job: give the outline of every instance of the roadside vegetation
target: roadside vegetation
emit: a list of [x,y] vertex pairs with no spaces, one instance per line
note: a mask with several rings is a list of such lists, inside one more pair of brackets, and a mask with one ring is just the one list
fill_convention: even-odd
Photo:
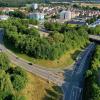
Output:
[[100,100],[100,46],[97,46],[96,50],[93,57],[92,58],[90,65],[90,67],[88,71],[87,69],[86,76],[84,89],[84,93],[83,100]]
[[[74,61],[73,57],[71,56],[78,50],[82,48],[87,45],[89,41],[88,40],[88,33],[84,27],[77,27],[79,26],[71,27],[64,24],[55,23],[51,23],[45,22],[45,26],[46,30],[51,31],[53,32],[50,32],[48,37],[41,37],[39,32],[41,32],[35,28],[30,28],[28,27],[31,21],[30,20],[18,19],[10,19],[6,21],[2,21],[0,24],[0,28],[1,27],[5,29],[4,40],[6,44],[7,42],[7,46],[13,48],[19,55],[28,60],[34,63],[45,66],[47,65],[49,68],[48,64],[49,65],[53,67],[66,66],[71,65]],[[66,55],[66,56],[63,55],[67,54]],[[33,24],[35,23],[34,21]],[[68,58],[67,56],[68,54]]]
[[16,52],[16,50],[11,47],[8,47],[8,45],[5,46],[7,47],[14,52],[17,56],[22,58],[34,64],[40,65],[40,67],[49,68],[55,68],[56,69],[57,68],[62,69],[66,68],[70,68],[70,64],[71,65],[75,62],[75,58],[77,57],[77,55],[82,51],[77,49],[76,51],[76,49],[72,50],[70,50],[70,51],[65,53],[60,59],[57,59],[52,61],[52,60],[38,59],[33,58],[28,56],[29,55],[18,53],[20,52]]
[[22,92],[21,90],[21,94],[19,91],[18,95],[24,95],[28,98],[25,100],[62,100],[63,96],[63,92],[62,92],[61,88],[52,83],[50,83],[46,80],[42,79],[41,78],[31,74],[28,72],[27,73],[28,79],[28,83],[25,89],[24,88]]
[[10,62],[8,58],[4,53],[0,53],[0,100],[62,100],[60,99],[64,96],[63,95],[61,88],[57,86],[52,83],[50,83],[46,80],[44,80],[36,76],[31,74],[31,73],[25,71],[21,68],[11,63]]
[[99,25],[95,27],[93,27],[88,29],[89,34],[96,35],[100,35],[100,25]]
[[53,69],[54,68],[62,67],[63,68],[67,66],[72,64],[74,61],[73,56],[71,55],[75,55],[76,51],[80,49],[78,48],[84,47],[88,42],[88,34],[100,34],[100,26],[98,26],[94,28],[79,27],[79,26],[72,27],[65,25],[64,25],[57,23],[50,23],[46,22],[45,24],[45,28],[49,31],[52,31],[49,35],[48,37],[43,37],[41,38],[38,30],[34,28],[29,29],[28,26],[30,24],[37,25],[38,23],[38,22],[33,20],[15,19],[9,19],[11,20],[1,22],[0,24],[0,28],[1,27],[5,28],[5,38],[4,36],[5,45],[15,53],[19,56],[33,63],[41,65],[45,67],[51,68],[51,65]]
[[0,53],[0,100],[26,100],[24,96],[23,95],[21,96],[17,96],[16,93],[21,91],[26,87],[27,81],[28,81],[27,76],[25,71],[19,67],[16,67],[14,68],[10,66],[10,62],[7,57],[4,53]]
[[50,30],[54,31],[50,33],[48,37],[43,37],[41,38],[38,30],[34,28],[29,29],[28,26],[28,22],[27,24],[26,20],[18,19],[15,20],[11,19],[12,20],[5,21],[0,24],[0,27],[4,27],[5,30],[4,39],[6,39],[11,46],[12,43],[12,47],[13,46],[22,53],[24,53],[28,55],[29,56],[33,57],[37,59],[47,59],[52,60],[59,59],[63,54],[72,49],[80,48],[85,46],[88,42],[88,34],[86,30],[85,32],[85,29],[81,27],[79,28],[71,28],[71,29],[57,23],[51,23],[53,24],[47,23],[46,24],[46,29],[51,28],[48,30]]

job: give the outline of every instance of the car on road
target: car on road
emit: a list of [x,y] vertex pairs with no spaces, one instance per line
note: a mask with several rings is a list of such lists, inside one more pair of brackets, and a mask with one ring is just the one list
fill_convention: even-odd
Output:
[[19,59],[17,56],[16,59]]
[[0,49],[0,52],[2,52],[2,49]]
[[27,64],[32,65],[34,65],[30,62]]

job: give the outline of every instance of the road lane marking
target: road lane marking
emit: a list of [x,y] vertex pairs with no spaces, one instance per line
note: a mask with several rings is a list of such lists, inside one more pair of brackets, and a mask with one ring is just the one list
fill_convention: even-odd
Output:
[[76,87],[78,86],[73,86],[71,90],[70,99],[68,100],[73,100],[74,97],[74,100],[78,100],[79,99],[81,94],[82,88]]

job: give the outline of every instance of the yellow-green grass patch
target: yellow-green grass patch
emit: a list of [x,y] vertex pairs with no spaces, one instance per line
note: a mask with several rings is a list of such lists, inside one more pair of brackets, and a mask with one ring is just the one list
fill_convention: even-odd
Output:
[[14,47],[7,44],[7,42],[5,42],[5,46],[19,57],[20,57],[34,64],[37,64],[41,66],[41,67],[48,68],[61,68],[59,69],[69,68],[69,66],[73,64],[75,60],[76,57],[80,51],[80,49],[76,48],[78,49],[75,49],[67,51],[65,52],[67,53],[63,54],[64,55],[59,58],[61,59],[52,60],[54,61],[50,60],[40,59],[36,59],[32,57],[29,57],[28,55],[18,52],[18,50],[14,48]]
[[[50,83],[46,80],[42,79],[41,78],[34,75],[28,72],[27,71],[28,83],[25,88],[26,89],[21,90],[23,91],[17,92],[16,91],[16,95],[21,95],[22,97],[22,95],[26,97],[27,100],[45,100],[44,97],[45,99],[47,95],[52,95],[54,94],[49,94],[48,90],[49,91],[51,91],[51,93],[54,93],[54,91],[60,94],[60,98],[61,97],[63,96],[62,89],[61,91],[60,87],[56,86],[52,83]],[[54,90],[54,88],[55,87],[59,90]]]

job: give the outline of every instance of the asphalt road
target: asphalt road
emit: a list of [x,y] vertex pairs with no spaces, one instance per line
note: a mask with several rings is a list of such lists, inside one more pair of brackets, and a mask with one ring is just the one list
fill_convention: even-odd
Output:
[[29,62],[23,59],[18,57],[4,46],[3,43],[2,39],[3,41],[3,31],[0,31],[0,51],[5,52],[8,56],[11,62],[17,65],[18,66],[19,66],[32,73],[36,75],[41,77],[42,78],[54,83],[60,86],[64,83],[64,79],[62,75],[58,74],[60,73],[55,71],[49,70],[48,70],[41,68],[37,65],[34,64],[30,65]]
[[[39,67],[36,65],[30,65],[29,62],[21,58],[18,58],[15,54],[10,51],[3,45],[3,40],[2,42],[3,37],[3,33],[4,32],[0,31],[0,50],[3,52],[7,53],[9,58],[10,59],[12,63],[14,63],[19,66],[30,72],[43,78],[60,86],[62,86],[62,87],[64,94],[64,100],[81,100],[82,98],[82,92],[84,84],[84,74],[88,67],[89,62],[92,54],[95,48],[95,44],[93,43],[90,44],[81,54],[79,58],[75,64],[73,65],[73,69],[72,69],[69,71],[65,70],[64,73],[64,79],[63,77],[59,75],[59,73],[49,70],[43,69]],[[67,81],[66,79],[67,77]]]
[[[82,95],[84,84],[85,77],[84,76],[89,64],[91,56],[92,56],[93,52],[95,49],[95,45],[96,44],[92,43],[82,52],[84,53],[81,53],[80,57],[76,63],[74,64],[70,79],[70,80],[66,82],[65,80],[65,82],[62,86],[64,93],[64,100],[82,100]],[[66,78],[66,73],[65,76]]]

